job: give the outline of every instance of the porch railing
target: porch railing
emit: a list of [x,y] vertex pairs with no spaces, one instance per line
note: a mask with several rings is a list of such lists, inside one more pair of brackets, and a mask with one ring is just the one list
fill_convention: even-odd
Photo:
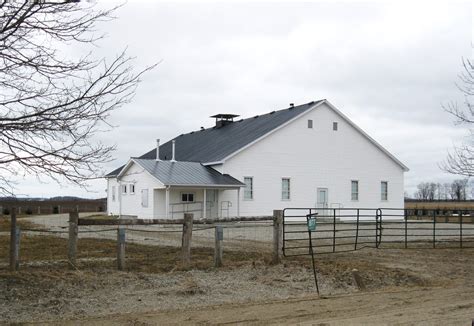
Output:
[[170,216],[172,219],[176,217],[176,215],[180,214],[189,213],[193,213],[196,218],[201,218],[202,216],[203,206],[203,202],[201,201],[196,201],[198,202],[194,202],[174,203],[170,204]]

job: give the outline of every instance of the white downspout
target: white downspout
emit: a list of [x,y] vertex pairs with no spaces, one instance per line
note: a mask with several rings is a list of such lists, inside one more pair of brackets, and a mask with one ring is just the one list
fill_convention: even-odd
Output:
[[241,190],[240,186],[237,190],[237,217],[240,218],[240,188]]
[[119,218],[121,218],[122,214],[122,194],[121,183],[117,178],[118,186],[118,191],[119,207]]
[[166,219],[169,219],[169,194],[170,186],[168,186],[166,187],[165,198],[165,205]]
[[206,213],[207,209],[206,204],[207,206],[207,193],[206,189],[203,189],[203,211],[202,215],[204,220],[206,217]]

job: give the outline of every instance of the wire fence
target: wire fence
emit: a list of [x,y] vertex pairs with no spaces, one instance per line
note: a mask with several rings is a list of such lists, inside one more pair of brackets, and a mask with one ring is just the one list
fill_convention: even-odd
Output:
[[421,216],[416,215],[414,210],[401,209],[343,208],[330,209],[326,208],[292,208],[284,210],[283,237],[283,250],[285,256],[291,256],[310,255],[310,245],[314,254],[320,254],[352,251],[368,247],[384,249],[389,248],[417,249],[426,248],[474,248],[474,210],[459,209],[449,215],[437,210],[431,210],[428,215]]
[[[176,224],[122,225],[78,225],[77,230],[77,243],[76,258],[72,268],[117,268],[119,235],[119,230],[124,234],[126,269],[150,271],[154,270],[165,271],[175,268],[180,265],[183,242],[183,224],[176,220]],[[220,226],[223,230],[223,238],[220,243],[224,249],[224,257],[229,256],[228,262],[240,253],[267,254],[272,252],[272,216],[265,220],[245,221],[218,221],[201,224],[197,223],[193,225],[192,230],[191,253],[194,261],[202,267],[212,267],[216,242],[216,227]],[[23,267],[66,267],[71,265],[69,248],[70,234],[69,216],[65,214],[34,217],[24,219],[18,218],[19,240],[19,265]],[[0,235],[0,268],[7,268],[9,262],[10,238],[9,225],[6,225]],[[81,219],[89,215],[81,214]]]

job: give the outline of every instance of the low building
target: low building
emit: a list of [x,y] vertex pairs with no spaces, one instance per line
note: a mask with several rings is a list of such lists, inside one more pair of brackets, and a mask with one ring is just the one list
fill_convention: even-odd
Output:
[[249,118],[237,120],[235,114],[218,114],[214,116],[215,126],[183,134],[153,149],[137,158],[131,158],[128,163],[107,175],[107,200],[108,214],[133,215],[143,218],[180,218],[184,212],[193,212],[196,217],[221,218],[240,216],[255,216],[270,215],[274,209],[294,207],[336,208],[341,207],[404,208],[404,172],[409,169],[326,100],[320,100]]

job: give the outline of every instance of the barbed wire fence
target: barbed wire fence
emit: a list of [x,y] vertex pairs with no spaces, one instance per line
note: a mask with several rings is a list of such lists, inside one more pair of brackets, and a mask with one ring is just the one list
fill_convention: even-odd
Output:
[[[184,221],[180,219],[171,221],[157,220],[123,219],[115,219],[104,216],[92,216],[71,212],[69,220],[65,215],[43,216],[16,220],[14,208],[10,220],[16,224],[12,227],[5,222],[2,237],[4,241],[1,249],[4,253],[0,262],[0,266],[10,266],[10,270],[17,270],[21,267],[47,267],[80,269],[85,268],[113,268],[150,271],[163,271],[194,266],[206,268],[231,263],[234,259],[255,258],[271,260],[274,223],[273,217],[267,217],[220,220],[193,220],[188,247],[192,255],[191,264],[184,264],[182,257],[184,242]],[[218,245],[220,249],[220,264],[215,263]],[[217,229],[221,230],[220,239],[217,240]],[[187,217],[192,219],[192,214],[186,214]],[[7,243],[9,233],[11,242]],[[71,224],[71,219],[76,222]]]

